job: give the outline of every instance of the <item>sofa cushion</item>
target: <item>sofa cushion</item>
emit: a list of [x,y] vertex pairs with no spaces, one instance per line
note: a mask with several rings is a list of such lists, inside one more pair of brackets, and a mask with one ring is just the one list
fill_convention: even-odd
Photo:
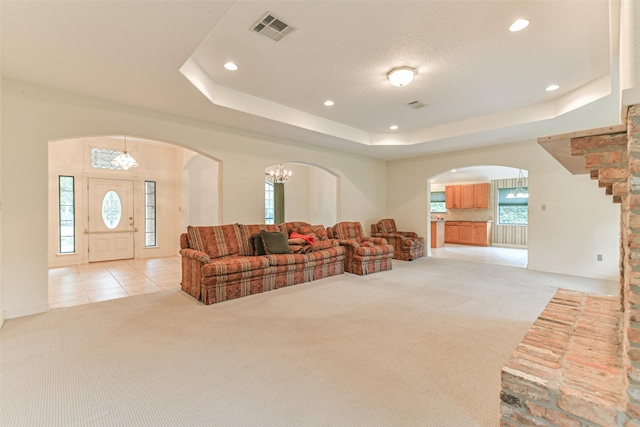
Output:
[[240,232],[238,227],[233,223],[228,225],[214,226],[188,226],[187,231],[187,235],[190,248],[207,253],[212,258],[216,258],[238,254],[240,250]]
[[317,251],[327,249],[333,247],[333,243],[330,239],[327,239],[323,240],[318,240],[312,245],[311,246],[311,251]]
[[274,232],[270,231],[262,230],[261,235],[264,248],[266,254],[290,254],[291,252],[288,241],[288,238],[286,234],[282,232]]
[[397,231],[396,225],[394,219],[383,219],[379,221],[378,222],[377,226],[380,233],[396,233]]
[[204,265],[201,270],[202,276],[226,275],[263,269],[269,267],[269,260],[264,256],[232,256],[213,260],[208,264]]

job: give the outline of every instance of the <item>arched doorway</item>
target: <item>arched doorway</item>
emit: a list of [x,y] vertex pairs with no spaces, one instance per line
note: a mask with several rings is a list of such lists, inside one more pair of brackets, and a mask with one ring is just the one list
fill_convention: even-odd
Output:
[[[520,190],[528,188],[527,171],[511,167],[486,165],[459,168],[443,172],[430,179],[429,210],[432,234],[431,255],[435,257],[463,259],[471,261],[527,268],[528,226],[528,199]],[[460,197],[473,197],[473,188],[480,187],[488,190],[486,195],[482,195],[486,203],[481,205],[461,201]],[[451,200],[455,193],[458,199],[455,203]]]
[[[285,221],[303,221],[315,224],[322,224],[326,226],[331,226],[338,222],[339,212],[339,177],[330,170],[317,165],[301,162],[284,162],[283,167],[292,172],[292,179],[284,185],[284,215]],[[271,211],[269,204],[273,198],[269,196],[268,183],[265,189],[265,219]],[[279,163],[265,167],[265,181],[270,182],[269,176],[271,171],[277,168]]]
[[124,150],[124,136],[97,136],[53,141],[49,142],[49,212],[48,243],[50,304],[52,308],[121,297],[179,286],[180,278],[178,251],[180,234],[187,224],[204,222],[215,225],[219,217],[219,162],[196,152],[168,143],[127,136],[127,150],[137,161],[140,166],[126,170],[112,166],[110,159]]

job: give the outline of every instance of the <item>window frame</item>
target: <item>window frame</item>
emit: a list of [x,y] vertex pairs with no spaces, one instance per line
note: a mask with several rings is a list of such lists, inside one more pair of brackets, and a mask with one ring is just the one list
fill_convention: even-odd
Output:
[[[265,180],[265,211],[264,216],[265,224],[275,224],[275,213],[274,190],[274,184]],[[269,211],[271,214],[271,216],[268,215]]]
[[[433,191],[431,193],[430,204],[429,208],[431,213],[447,213],[446,206],[446,191]],[[441,204],[443,210],[434,210],[434,204]]]
[[[498,195],[496,205],[497,215],[497,222],[499,225],[514,226],[528,226],[528,198],[519,198],[507,199],[506,195],[515,190],[518,187],[510,187],[506,188],[498,188]],[[503,214],[503,208],[513,207],[515,206],[522,207],[526,207],[526,211],[527,215],[526,219],[526,223],[508,222],[503,222],[502,216]],[[521,188],[528,192],[528,187],[523,187]]]
[[[76,244],[76,236],[75,197],[75,177],[72,175],[58,175],[58,217],[59,215],[58,228],[59,235],[58,244],[58,254],[75,254],[77,249]],[[73,251],[63,251],[63,238],[72,238]],[[70,205],[72,213],[72,220],[63,219],[62,215],[63,207],[69,207]],[[62,183],[63,179],[71,179],[71,189],[70,191],[62,189]],[[65,225],[71,229],[71,235],[63,235],[62,226],[63,228],[63,222],[71,222],[71,225]],[[62,192],[71,194],[71,204],[63,204]]]
[[[158,247],[157,234],[157,181],[145,180],[144,185],[145,221],[145,248],[151,248]],[[149,196],[151,193],[153,196],[153,204],[148,204]],[[153,245],[149,245],[149,236],[153,236]],[[153,230],[150,232],[149,221],[153,221]],[[153,191],[149,192],[148,190],[151,183],[153,184]],[[149,209],[152,209],[153,213],[153,217],[149,217]]]

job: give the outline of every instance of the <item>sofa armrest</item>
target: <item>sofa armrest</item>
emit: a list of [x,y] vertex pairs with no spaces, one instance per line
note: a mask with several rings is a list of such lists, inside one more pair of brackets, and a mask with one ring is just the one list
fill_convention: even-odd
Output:
[[400,234],[404,236],[404,237],[411,238],[416,238],[418,237],[417,233],[413,232],[397,232]]
[[375,245],[386,245],[390,244],[388,242],[385,238],[381,237],[364,237],[363,240],[364,241],[370,242]]
[[402,234],[398,233],[374,233],[373,235],[372,233],[372,238],[381,238],[388,241],[392,241],[394,239],[398,238],[402,240],[404,240],[405,235],[404,237]]
[[340,245],[350,247],[356,249],[360,247],[359,243],[354,240],[338,240],[338,241]]
[[181,249],[179,253],[183,256],[189,258],[202,262],[204,264],[209,264],[211,261],[209,255],[204,252],[195,250],[193,249]]

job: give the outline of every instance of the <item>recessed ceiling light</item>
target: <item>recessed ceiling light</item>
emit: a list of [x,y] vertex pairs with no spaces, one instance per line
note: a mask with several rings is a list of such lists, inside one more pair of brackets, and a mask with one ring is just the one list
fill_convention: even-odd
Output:
[[324,102],[324,105],[327,106],[332,106],[334,105],[334,101],[330,100],[328,100]]
[[558,85],[552,84],[554,85],[550,85],[544,89],[547,91],[554,91],[560,88],[559,87]]
[[456,171],[456,169],[452,169],[451,172],[455,173]]
[[509,30],[513,32],[521,31],[529,25],[530,21],[526,19],[517,19],[509,28]]
[[397,130],[398,128],[398,126],[396,125],[391,125],[389,129],[393,130]]
[[235,63],[231,62],[228,62],[224,64],[224,68],[231,71],[234,71],[238,69],[238,67]]

